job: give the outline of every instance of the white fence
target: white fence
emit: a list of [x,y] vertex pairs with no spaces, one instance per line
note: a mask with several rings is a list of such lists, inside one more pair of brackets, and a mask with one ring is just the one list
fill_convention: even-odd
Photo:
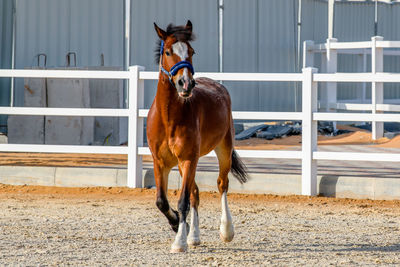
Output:
[[[391,161],[400,162],[400,154],[327,152],[319,152],[317,146],[317,121],[370,121],[375,122],[400,121],[400,114],[356,113],[340,113],[318,112],[318,82],[358,82],[362,81],[374,83],[393,82],[400,82],[400,74],[381,73],[317,74],[315,68],[304,68],[302,73],[197,73],[196,77],[205,76],[216,80],[229,81],[293,81],[302,83],[302,112],[233,112],[234,119],[285,120],[297,120],[302,121],[302,151],[239,150],[238,154],[244,158],[273,158],[300,159],[302,163],[302,195],[315,195],[317,191],[317,160],[353,160],[376,161]],[[133,66],[127,71],[91,71],[59,70],[0,70],[0,77],[37,77],[72,78],[129,79],[129,109],[87,109],[65,108],[42,108],[0,107],[0,114],[27,115],[76,116],[99,116],[128,117],[128,147],[92,146],[40,145],[0,144],[0,151],[7,152],[34,152],[127,154],[128,158],[127,187],[142,187],[142,155],[150,155],[149,149],[143,146],[143,121],[149,112],[144,107],[144,80],[158,80],[158,73],[144,71],[138,66]],[[215,153],[213,152],[206,156],[215,157]]]
[[[321,95],[321,105],[326,111],[333,110],[371,111],[374,114],[385,112],[400,112],[400,101],[394,101],[398,104],[384,104],[383,82],[372,81],[368,78],[371,74],[367,73],[367,54],[371,54],[371,72],[375,74],[380,73],[384,71],[384,55],[393,56],[400,56],[400,41],[384,41],[382,36],[373,36],[370,41],[354,42],[340,42],[335,38],[327,39],[327,42],[323,44],[316,44],[312,41],[305,41],[303,55],[303,67],[314,67],[314,53],[322,53],[321,62],[321,72],[332,73],[337,73],[337,54],[353,54],[362,56],[360,64],[361,68],[367,75],[361,76],[357,81],[353,81],[354,75],[350,74],[345,82],[359,82],[363,84],[361,102],[366,102],[366,89],[365,82],[372,82],[371,95],[371,104],[361,103],[338,103],[337,96],[337,81],[334,77],[326,83],[326,90],[322,90]],[[372,123],[372,136],[373,140],[383,137],[384,132],[383,123],[374,121]]]

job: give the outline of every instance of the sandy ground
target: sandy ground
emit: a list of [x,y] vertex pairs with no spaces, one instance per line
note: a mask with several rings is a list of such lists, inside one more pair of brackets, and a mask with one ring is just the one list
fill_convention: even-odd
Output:
[[[67,188],[0,185],[0,265],[37,266],[54,266],[75,265],[96,266],[100,265],[117,266],[251,266],[257,265],[280,266],[326,266],[330,265],[355,266],[369,266],[373,265],[394,266],[400,264],[400,202],[339,199],[317,197],[254,195],[229,194],[229,201],[235,224],[236,235],[232,243],[222,243],[219,239],[220,198],[217,193],[201,193],[200,216],[201,246],[189,249],[187,254],[170,254],[169,249],[174,236],[165,219],[154,205],[155,190],[116,188]],[[176,206],[177,192],[169,191],[172,206]]]

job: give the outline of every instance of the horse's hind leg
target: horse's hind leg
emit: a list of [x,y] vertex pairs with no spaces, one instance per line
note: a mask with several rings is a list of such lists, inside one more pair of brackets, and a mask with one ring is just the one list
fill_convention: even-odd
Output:
[[188,244],[192,246],[196,246],[200,244],[200,240],[199,221],[198,213],[199,199],[199,191],[197,186],[195,182],[194,181],[192,188],[190,196],[191,214],[191,220],[190,231],[188,237]]
[[229,184],[228,174],[231,170],[232,154],[232,149],[233,145],[231,136],[228,134],[222,142],[216,147],[215,151],[217,155],[219,163],[219,176],[217,182],[219,191],[221,195],[221,203],[222,211],[220,229],[220,235],[221,239],[225,242],[231,242],[234,236],[234,229],[231,214],[228,205],[227,199],[227,195]]
[[156,204],[159,209],[167,218],[174,232],[178,232],[179,218],[178,212],[170,208],[167,197],[168,181],[168,176],[171,168],[162,167],[154,160],[154,172],[157,191],[157,197]]

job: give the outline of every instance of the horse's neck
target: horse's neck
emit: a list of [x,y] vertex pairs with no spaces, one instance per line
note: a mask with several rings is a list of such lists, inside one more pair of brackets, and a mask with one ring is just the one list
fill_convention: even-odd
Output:
[[[163,75],[160,75],[158,85],[157,84],[156,102],[157,108],[160,112],[164,122],[169,123],[169,124],[176,120],[176,113],[171,110],[175,110],[182,106],[183,102],[179,97],[176,89],[172,85],[167,78],[161,77]],[[170,116],[173,114],[175,116]]]

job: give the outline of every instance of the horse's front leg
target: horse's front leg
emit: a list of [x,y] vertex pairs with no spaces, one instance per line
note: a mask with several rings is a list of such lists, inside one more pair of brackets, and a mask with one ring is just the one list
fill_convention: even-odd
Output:
[[197,186],[195,182],[194,182],[192,187],[190,199],[191,213],[191,220],[190,231],[188,237],[188,244],[192,246],[195,246],[200,245],[200,240],[199,219],[198,213],[199,199],[199,191]]
[[171,226],[173,231],[178,232],[179,217],[177,212],[170,207],[167,197],[168,183],[168,176],[171,168],[162,167],[157,160],[154,160],[154,172],[157,191],[157,195],[156,204],[159,209],[166,217],[168,221]]
[[182,186],[180,196],[178,203],[179,223],[178,232],[173,243],[171,247],[171,252],[175,253],[178,252],[183,252],[187,251],[187,235],[189,231],[189,227],[186,221],[187,215],[189,211],[190,197],[192,189],[194,185],[195,172],[197,166],[198,158],[191,160],[187,160],[179,161],[180,168],[182,172]]

